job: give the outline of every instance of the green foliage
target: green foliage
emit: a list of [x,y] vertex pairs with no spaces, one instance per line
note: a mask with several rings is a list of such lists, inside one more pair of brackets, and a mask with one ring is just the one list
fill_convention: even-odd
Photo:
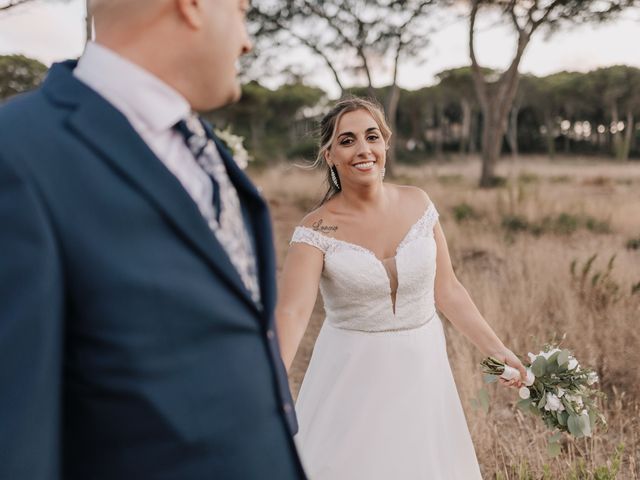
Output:
[[579,215],[563,212],[553,216],[546,216],[537,222],[529,222],[525,217],[518,215],[504,215],[502,221],[502,226],[508,233],[525,232],[529,232],[534,235],[538,236],[546,234],[570,235],[583,228],[594,233],[610,233],[611,229],[608,221],[597,219],[588,215]]
[[443,185],[457,185],[463,182],[464,178],[461,174],[448,174],[444,175],[439,175],[437,178],[438,182],[442,184]]
[[314,158],[317,150],[313,133],[317,124],[316,109],[325,97],[325,93],[320,89],[308,86],[302,83],[285,84],[273,91],[255,82],[251,82],[243,86],[242,97],[237,103],[215,112],[209,112],[206,116],[220,127],[232,124],[234,132],[245,137],[247,149],[258,163],[273,163],[286,157],[296,159],[303,158],[309,160]]
[[507,178],[501,176],[495,175],[489,181],[487,188],[502,188],[507,186],[508,182]]
[[302,140],[301,142],[293,144],[286,152],[287,158],[294,159],[302,159],[310,161],[314,161],[316,156],[318,152],[318,142],[312,139]]
[[506,231],[510,233],[523,232],[529,230],[530,226],[528,221],[524,217],[517,215],[505,215],[502,219],[501,225]]
[[459,223],[468,220],[480,218],[479,217],[478,213],[474,210],[472,206],[465,202],[453,206],[452,211],[455,221]]
[[636,237],[638,238],[633,238],[628,240],[626,244],[626,248],[629,250],[640,250],[640,237]]
[[558,176],[553,176],[548,179],[552,183],[559,184],[570,183],[572,178],[567,175],[556,175]]
[[533,173],[529,172],[523,172],[519,174],[518,178],[518,182],[522,184],[528,184],[537,183],[540,181],[540,177],[537,175]]
[[5,99],[17,94],[31,90],[37,87],[43,79],[47,71],[47,67],[39,62],[21,55],[11,55],[7,56],[0,56],[0,102]]

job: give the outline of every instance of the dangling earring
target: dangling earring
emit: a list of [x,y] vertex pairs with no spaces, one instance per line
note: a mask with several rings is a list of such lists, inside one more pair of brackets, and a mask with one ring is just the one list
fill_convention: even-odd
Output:
[[381,170],[381,179],[384,180],[386,172],[386,168],[384,166]]
[[341,190],[336,171],[336,167],[335,166],[331,166],[330,169],[330,173],[332,181],[335,186],[338,190]]

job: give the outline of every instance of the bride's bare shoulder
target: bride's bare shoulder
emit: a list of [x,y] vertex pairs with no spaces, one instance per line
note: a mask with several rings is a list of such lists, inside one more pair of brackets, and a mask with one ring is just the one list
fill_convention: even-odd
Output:
[[431,200],[427,193],[422,189],[418,187],[409,185],[390,185],[395,191],[397,200],[403,207],[407,207],[412,210],[423,211],[430,205]]

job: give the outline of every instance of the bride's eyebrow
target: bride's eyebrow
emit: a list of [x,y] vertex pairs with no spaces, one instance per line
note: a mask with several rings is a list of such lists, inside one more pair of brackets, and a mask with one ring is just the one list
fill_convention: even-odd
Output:
[[[354,136],[356,135],[352,132],[346,131],[348,132],[345,132],[338,134],[337,138],[339,138],[343,136]],[[364,132],[366,133],[370,133],[374,131],[379,131],[379,128],[375,127],[370,127]]]

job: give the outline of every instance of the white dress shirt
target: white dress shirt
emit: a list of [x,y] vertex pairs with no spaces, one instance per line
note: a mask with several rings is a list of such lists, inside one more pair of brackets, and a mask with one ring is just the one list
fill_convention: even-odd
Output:
[[133,127],[155,154],[178,180],[195,202],[206,220],[216,216],[212,202],[213,186],[211,180],[198,164],[184,142],[184,137],[172,127],[180,120],[187,118],[191,111],[190,105],[181,94],[151,73],[100,44],[89,42],[74,71],[74,76],[87,85],[103,97],[124,115]]

